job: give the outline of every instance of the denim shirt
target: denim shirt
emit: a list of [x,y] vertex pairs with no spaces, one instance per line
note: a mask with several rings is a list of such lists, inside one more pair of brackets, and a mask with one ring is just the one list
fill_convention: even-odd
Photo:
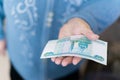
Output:
[[[16,69],[22,77],[26,80],[46,80],[58,78],[69,74],[80,67],[81,64],[82,66],[82,62],[80,62],[77,66],[69,65],[67,67],[63,67],[55,64],[50,61],[50,59],[46,59],[44,60],[40,59],[40,56],[43,49],[48,40],[57,39],[58,37],[59,31],[62,26],[70,19],[76,17],[81,18],[87,22],[90,26],[93,31],[98,34],[102,32],[117,19],[120,15],[120,0],[69,0],[0,0],[0,39],[4,39],[5,38],[7,42],[7,47],[10,58],[12,62]],[[4,33],[3,29],[3,20],[6,19],[6,29]]]

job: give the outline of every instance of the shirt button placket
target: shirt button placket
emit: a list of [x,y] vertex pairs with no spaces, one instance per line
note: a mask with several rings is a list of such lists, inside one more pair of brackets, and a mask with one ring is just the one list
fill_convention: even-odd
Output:
[[53,12],[49,12],[47,18],[47,25],[46,23],[47,27],[50,27],[52,24],[54,13]]

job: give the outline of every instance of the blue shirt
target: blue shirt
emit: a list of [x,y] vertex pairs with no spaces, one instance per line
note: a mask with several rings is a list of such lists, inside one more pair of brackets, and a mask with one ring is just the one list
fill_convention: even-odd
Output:
[[[8,52],[11,60],[16,69],[25,80],[44,80],[53,79],[64,76],[69,74],[80,67],[80,64],[82,64],[82,62],[78,65],[76,66],[70,65],[66,67],[59,66],[51,62],[50,59],[42,60],[39,58],[44,47],[48,40],[55,39],[57,39],[59,32],[60,28],[70,19],[76,17],[84,19],[90,26],[93,31],[98,34],[105,30],[108,26],[112,24],[120,15],[120,0],[70,0],[0,0],[0,39],[2,39],[6,38]],[[6,30],[4,34],[3,27],[3,20],[6,19]]]

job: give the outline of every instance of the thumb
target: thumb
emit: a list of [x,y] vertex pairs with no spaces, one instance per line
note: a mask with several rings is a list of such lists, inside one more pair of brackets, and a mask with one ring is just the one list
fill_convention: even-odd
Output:
[[87,29],[81,33],[86,36],[88,39],[93,40],[97,40],[99,37],[100,36],[96,34],[90,29]]
[[88,39],[93,40],[97,40],[99,37],[100,36],[96,34],[89,28],[84,28],[86,27],[82,28],[79,29],[78,27],[75,31],[74,29],[73,33],[75,35],[83,35],[87,37]]
[[83,19],[77,18],[75,18],[71,20],[71,24],[72,22],[76,22],[74,24],[74,29],[72,31],[74,35],[81,35],[79,34],[85,35],[88,39],[92,40],[96,40],[100,37],[92,31],[89,24],[85,21]]

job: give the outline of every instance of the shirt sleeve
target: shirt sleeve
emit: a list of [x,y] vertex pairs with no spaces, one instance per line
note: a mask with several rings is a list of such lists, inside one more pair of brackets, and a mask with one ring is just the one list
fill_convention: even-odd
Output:
[[3,4],[2,2],[4,1],[0,0],[0,40],[3,39],[4,39],[4,35],[3,26],[4,15]]
[[108,0],[110,1],[106,0],[88,0],[87,3],[87,5],[85,6],[80,10],[74,14],[71,15],[66,17],[65,21],[66,23],[69,19],[77,17],[78,18],[80,18],[86,21],[90,26],[93,31],[98,34],[102,32],[109,26],[112,24],[119,18],[120,14],[120,0]]

